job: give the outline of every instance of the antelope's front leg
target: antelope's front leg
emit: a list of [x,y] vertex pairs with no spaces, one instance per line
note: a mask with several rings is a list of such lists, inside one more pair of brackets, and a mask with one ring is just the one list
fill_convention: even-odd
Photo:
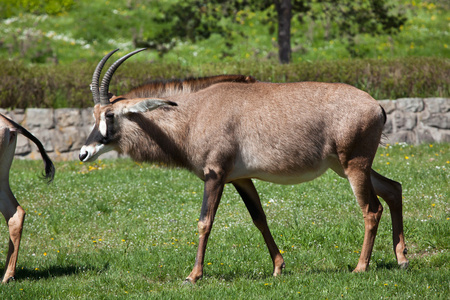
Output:
[[203,268],[205,252],[209,235],[211,231],[214,219],[224,187],[224,183],[222,177],[216,172],[210,169],[205,180],[203,200],[201,211],[201,213],[198,224],[199,236],[199,243],[194,267],[190,275],[186,278],[185,282],[195,283],[203,274]]

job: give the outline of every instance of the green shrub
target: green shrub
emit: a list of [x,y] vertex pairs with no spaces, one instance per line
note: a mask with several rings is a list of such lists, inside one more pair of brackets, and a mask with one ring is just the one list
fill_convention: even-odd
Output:
[[36,14],[41,14],[56,15],[65,12],[69,11],[75,4],[75,0],[0,0],[0,19],[4,18],[8,18],[20,13],[26,12]]
[[[168,64],[148,62],[141,62],[129,60],[115,74],[110,86],[111,91],[115,94],[122,94],[150,80],[195,77],[223,74],[239,74],[252,75],[261,81],[278,82],[312,81],[329,82],[341,82],[355,86],[367,92],[377,99],[393,99],[405,97],[450,97],[450,60],[439,58],[401,58],[403,59],[382,60],[368,59],[333,61],[305,62],[287,65],[280,65],[269,61],[261,62],[251,61],[232,64],[219,63],[188,67],[175,64]],[[95,64],[76,62],[64,65],[27,65],[17,60],[0,60],[3,69],[0,75],[0,108],[15,108],[38,107],[44,108],[77,107],[92,107],[92,98],[89,88]]]

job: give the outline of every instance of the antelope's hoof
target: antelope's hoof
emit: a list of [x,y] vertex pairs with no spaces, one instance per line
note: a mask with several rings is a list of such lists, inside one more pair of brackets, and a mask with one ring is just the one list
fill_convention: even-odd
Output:
[[6,284],[10,282],[15,280],[14,276],[11,277],[3,279],[2,284]]
[[409,261],[407,260],[404,262],[399,263],[399,268],[404,270],[408,268],[409,266]]
[[193,279],[187,278],[183,281],[182,285],[185,286],[191,286],[195,285],[195,281],[191,280]]
[[360,273],[364,272],[368,270],[368,266],[366,267],[362,267],[358,266],[351,272],[356,273]]
[[280,266],[275,268],[273,274],[274,277],[278,276],[282,274],[282,270],[286,267],[285,263],[283,262]]

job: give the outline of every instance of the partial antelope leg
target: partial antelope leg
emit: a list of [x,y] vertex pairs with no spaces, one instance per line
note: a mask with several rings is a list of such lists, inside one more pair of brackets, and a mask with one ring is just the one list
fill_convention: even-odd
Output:
[[400,183],[389,179],[372,170],[371,171],[371,178],[373,186],[377,195],[384,199],[388,205],[390,210],[393,230],[393,249],[398,263],[401,268],[408,268],[409,262],[406,257],[407,251],[404,238],[403,225],[402,200],[402,187]]
[[199,236],[199,243],[197,253],[193,270],[186,279],[185,282],[195,283],[200,278],[203,276],[203,269],[205,253],[208,240],[221,197],[224,189],[224,177],[223,172],[210,169],[206,175],[204,187],[203,203],[202,204],[201,213],[198,224]]
[[364,219],[365,229],[364,239],[360,257],[357,265],[353,272],[359,272],[366,271],[368,268],[380,219],[383,211],[383,207],[377,197],[371,182],[371,167],[370,169],[371,161],[370,157],[356,156],[351,159],[348,162],[345,172],[362,211]]
[[9,230],[10,237],[9,244],[9,248],[5,266],[5,272],[1,283],[5,283],[15,276],[16,266],[25,213],[15,198],[10,189],[9,182],[9,172],[13,158],[16,144],[17,136],[15,131],[11,131],[8,127],[0,128],[0,210],[6,220]]
[[[16,271],[16,266],[23,226],[25,215],[25,213],[21,206],[15,201],[18,205],[15,207],[16,211],[11,217],[5,217],[7,221],[9,229],[10,238],[9,243],[9,248],[5,266],[6,267],[2,282],[5,283],[14,278]],[[14,197],[10,200],[15,200]],[[0,201],[3,201],[3,197],[2,199]],[[9,203],[13,203],[12,201]]]
[[272,275],[276,276],[281,275],[283,267],[285,269],[285,263],[283,258],[276,244],[270,231],[267,223],[266,216],[261,205],[260,199],[257,191],[251,179],[242,179],[231,182],[232,183],[240,195],[244,202],[249,212],[256,227],[259,229],[263,236],[270,253],[273,263],[274,270]]

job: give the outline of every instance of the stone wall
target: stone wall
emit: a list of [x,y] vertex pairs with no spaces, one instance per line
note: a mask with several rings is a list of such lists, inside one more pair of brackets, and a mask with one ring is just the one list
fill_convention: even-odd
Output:
[[[384,131],[385,137],[383,142],[393,144],[400,142],[404,142],[408,144],[450,142],[450,98],[406,98],[395,100],[383,100],[379,103],[384,107],[388,117]],[[42,142],[50,157],[56,161],[67,160],[77,160],[79,151],[86,139],[93,125],[92,108],[87,109],[19,109],[8,111],[0,108],[0,113],[6,115],[32,132]],[[19,135],[16,151],[16,157],[26,159],[41,159],[37,149],[29,140]],[[112,152],[102,156],[102,158],[113,158],[118,157],[118,153]]]
[[399,142],[403,142],[409,144],[433,143],[450,142],[450,98],[404,98],[393,101],[391,100],[383,100],[379,102],[384,108],[387,114],[387,121],[383,131],[387,138],[382,142],[393,144]]

